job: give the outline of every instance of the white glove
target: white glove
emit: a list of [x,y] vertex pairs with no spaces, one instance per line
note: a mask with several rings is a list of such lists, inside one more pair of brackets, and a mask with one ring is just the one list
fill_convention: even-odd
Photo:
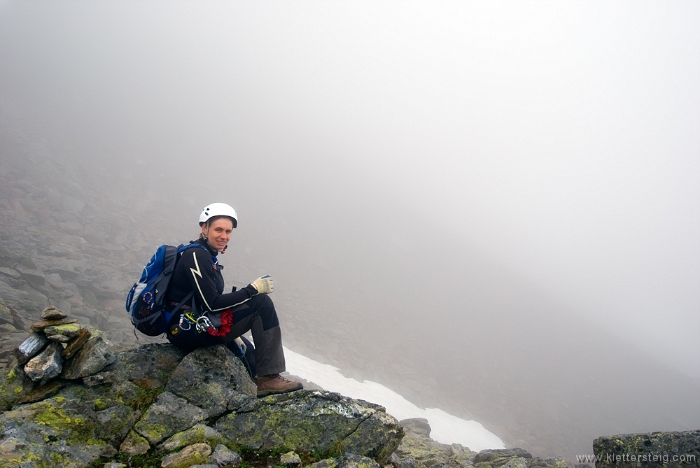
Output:
[[251,283],[254,288],[261,294],[268,294],[274,292],[273,280],[268,274],[257,279]]

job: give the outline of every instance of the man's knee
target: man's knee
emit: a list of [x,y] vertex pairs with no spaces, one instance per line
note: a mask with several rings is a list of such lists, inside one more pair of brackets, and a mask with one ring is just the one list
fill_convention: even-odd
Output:
[[264,330],[266,330],[279,326],[279,322],[273,302],[268,295],[259,295],[254,298],[259,298],[256,302],[255,307],[262,321]]
[[249,304],[259,307],[263,307],[267,308],[270,307],[274,309],[274,305],[269,295],[265,294],[257,294],[250,299]]

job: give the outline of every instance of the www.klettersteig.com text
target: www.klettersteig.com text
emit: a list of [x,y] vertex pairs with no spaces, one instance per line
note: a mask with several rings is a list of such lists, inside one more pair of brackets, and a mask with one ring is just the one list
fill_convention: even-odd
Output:
[[618,463],[622,462],[641,463],[657,462],[662,463],[667,463],[671,462],[680,463],[694,463],[697,459],[696,455],[690,454],[683,455],[673,454],[667,454],[650,453],[646,454],[613,454],[591,455],[576,455],[576,460],[580,463],[613,462]]

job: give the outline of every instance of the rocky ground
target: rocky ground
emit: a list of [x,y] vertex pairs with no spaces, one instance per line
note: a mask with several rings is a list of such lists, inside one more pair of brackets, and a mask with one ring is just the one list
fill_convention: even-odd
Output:
[[54,307],[47,307],[38,319],[28,325],[32,331],[13,352],[13,364],[0,373],[0,467],[134,467],[157,466],[172,468],[195,466],[263,466],[374,467],[391,464],[393,468],[452,467],[474,466],[484,468],[505,466],[526,468],[567,466],[565,459],[537,459],[522,449],[473,452],[459,444],[445,445],[432,441],[427,420],[397,421],[380,406],[321,390],[306,389],[286,394],[256,398],[256,387],[243,364],[224,346],[203,348],[187,354],[169,344],[155,343],[116,352],[102,331],[81,323]]

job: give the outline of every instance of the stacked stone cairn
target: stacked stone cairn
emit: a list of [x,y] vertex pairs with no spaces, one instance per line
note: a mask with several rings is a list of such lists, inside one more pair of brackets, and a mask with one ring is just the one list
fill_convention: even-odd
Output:
[[34,384],[34,390],[24,395],[22,402],[27,402],[39,400],[58,390],[61,385],[57,379],[72,380],[89,376],[97,373],[116,360],[116,355],[110,351],[108,343],[103,338],[100,331],[82,325],[57,308],[50,306],[43,310],[40,321],[30,324],[31,335],[15,349],[15,355],[18,363]]

